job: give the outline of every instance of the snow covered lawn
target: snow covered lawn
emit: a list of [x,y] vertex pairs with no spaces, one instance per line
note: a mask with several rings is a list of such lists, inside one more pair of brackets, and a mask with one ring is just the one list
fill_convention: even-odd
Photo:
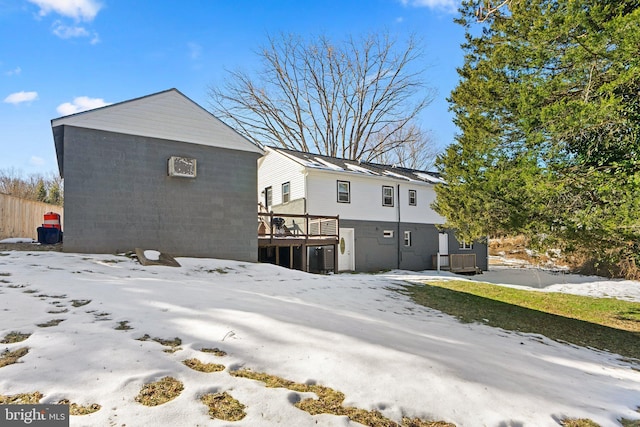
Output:
[[[262,382],[230,375],[231,371],[248,368],[304,384],[327,386],[346,394],[344,405],[379,412],[399,423],[403,416],[451,422],[458,426],[556,426],[564,418],[589,418],[604,427],[619,426],[618,419],[640,419],[640,363],[611,354],[554,342],[540,336],[514,333],[478,324],[462,324],[449,316],[414,303],[396,290],[404,281],[448,276],[434,272],[417,273],[396,271],[378,275],[312,275],[268,265],[219,260],[178,258],[182,267],[144,266],[123,256],[65,254],[54,252],[0,252],[0,340],[13,331],[31,335],[24,341],[0,345],[0,350],[30,349],[17,363],[0,368],[0,396],[39,391],[44,395],[40,403],[56,403],[63,399],[82,405],[100,404],[101,409],[91,414],[71,417],[71,426],[192,426],[215,425],[268,426],[356,426],[344,416],[313,415],[296,408],[293,404],[314,394],[279,388],[266,388]],[[554,274],[556,283],[544,274],[546,290],[611,296],[640,301],[640,283]],[[200,396],[225,392],[245,406],[246,417],[239,421],[211,420]],[[144,386],[170,376],[184,384],[177,398],[156,406],[145,406],[135,401]],[[521,286],[533,271],[519,268],[518,283],[508,282],[515,270],[503,269],[472,278]],[[182,363],[189,358],[226,367],[223,371],[199,372]],[[203,352],[201,348],[224,350],[224,356]]]

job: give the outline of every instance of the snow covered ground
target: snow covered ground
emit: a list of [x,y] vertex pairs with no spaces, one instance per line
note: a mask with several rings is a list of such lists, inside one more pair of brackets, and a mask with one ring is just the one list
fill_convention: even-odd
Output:
[[[229,370],[244,367],[303,383],[316,382],[346,394],[345,405],[378,410],[397,422],[404,416],[447,421],[462,426],[557,426],[561,418],[589,418],[604,427],[619,426],[618,418],[640,419],[640,365],[615,355],[559,343],[534,335],[513,333],[478,324],[462,324],[449,316],[413,303],[409,298],[392,290],[406,281],[452,276],[448,273],[395,271],[379,275],[349,274],[322,276],[293,271],[270,265],[206,259],[178,258],[182,267],[144,266],[123,256],[11,251],[0,253],[0,338],[13,331],[32,334],[25,342],[1,345],[0,350],[28,346],[30,351],[19,363],[0,368],[0,395],[39,391],[45,395],[40,403],[55,403],[64,398],[82,405],[97,403],[103,408],[90,415],[71,417],[71,426],[313,426],[356,426],[345,417],[307,414],[292,405],[300,396],[291,390],[266,388],[262,383],[229,375]],[[530,284],[549,290],[616,297],[640,301],[640,283],[574,276],[521,268],[501,268],[469,279],[519,286]],[[210,419],[198,397],[205,393],[226,391],[247,406],[247,416],[237,423]],[[178,398],[154,408],[134,402],[143,385],[169,375],[184,382],[184,389]],[[190,357],[227,366],[223,372],[203,373],[192,370],[181,363]],[[167,354],[159,342],[135,340],[143,336],[182,340],[181,350]],[[204,347],[223,349],[228,355],[221,358],[198,350]],[[53,319],[64,319],[57,326],[37,327]],[[134,329],[116,330],[120,322],[126,322]],[[86,305],[74,306],[73,301],[90,300]]]

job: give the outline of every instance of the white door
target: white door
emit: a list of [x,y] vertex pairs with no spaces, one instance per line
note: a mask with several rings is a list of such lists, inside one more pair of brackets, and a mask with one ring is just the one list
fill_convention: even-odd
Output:
[[448,254],[449,247],[448,243],[449,239],[448,233],[439,233],[439,244],[440,264],[441,267],[449,267],[449,262]]
[[352,271],[355,269],[354,252],[354,228],[339,228],[340,239],[338,249],[338,271]]

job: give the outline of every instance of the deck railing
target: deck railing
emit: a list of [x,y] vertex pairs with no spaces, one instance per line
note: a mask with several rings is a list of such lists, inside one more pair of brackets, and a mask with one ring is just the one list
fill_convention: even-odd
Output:
[[258,212],[258,237],[274,239],[283,238],[322,239],[338,240],[339,236],[339,216],[322,216],[306,214],[288,214],[290,213]]

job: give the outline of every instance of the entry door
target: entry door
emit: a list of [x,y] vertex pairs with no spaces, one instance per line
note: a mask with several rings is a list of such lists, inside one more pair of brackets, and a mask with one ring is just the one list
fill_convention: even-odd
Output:
[[340,228],[339,232],[340,236],[340,241],[338,247],[338,271],[351,271],[355,270],[354,251],[354,228]]
[[439,243],[440,265],[442,267],[449,267],[449,237],[448,233],[439,233]]

